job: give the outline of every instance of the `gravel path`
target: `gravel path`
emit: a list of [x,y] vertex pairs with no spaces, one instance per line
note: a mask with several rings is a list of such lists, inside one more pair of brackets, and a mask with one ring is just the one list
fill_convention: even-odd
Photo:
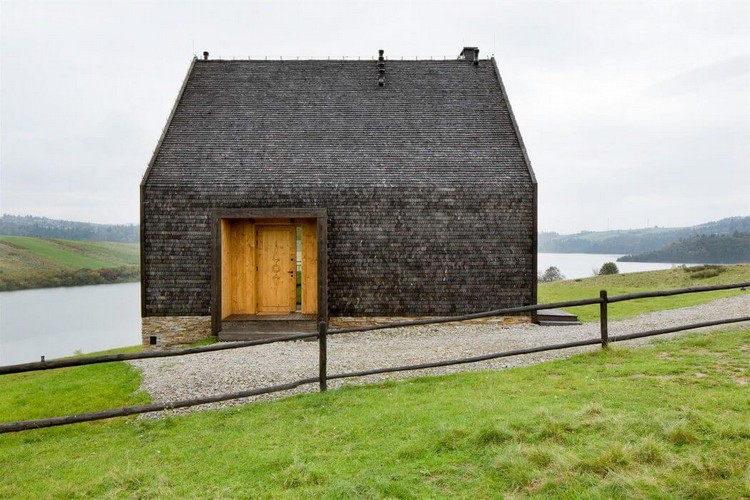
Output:
[[[599,323],[590,323],[578,326],[538,326],[529,324],[504,327],[498,324],[489,323],[472,325],[448,324],[332,336],[328,340],[328,374],[476,356],[503,351],[599,337]],[[144,378],[141,388],[149,393],[155,402],[186,399],[279,384],[317,375],[318,343],[298,341],[184,356],[131,361],[132,365],[140,369]],[[656,312],[621,321],[611,321],[609,327],[610,336],[699,322],[746,316],[750,311],[750,293],[691,307]],[[363,384],[381,380],[444,374],[462,371],[497,369],[527,365],[564,357],[600,347],[588,346],[498,359],[470,364],[371,376],[353,379],[330,381],[329,388],[336,388],[344,384]],[[202,409],[232,406],[250,401],[278,398],[292,393],[317,391],[317,383],[286,392],[206,405],[172,411],[182,413]],[[648,344],[653,339],[639,339],[622,343],[631,346]],[[688,333],[680,332],[656,337],[663,338]],[[692,331],[706,331],[710,328]]]

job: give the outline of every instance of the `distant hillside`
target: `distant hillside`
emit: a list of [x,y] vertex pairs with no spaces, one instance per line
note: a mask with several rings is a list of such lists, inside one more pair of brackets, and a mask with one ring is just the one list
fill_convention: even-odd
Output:
[[4,214],[0,219],[0,235],[25,236],[44,238],[60,238],[76,240],[101,241],[106,241],[128,243],[135,243],[139,241],[139,226],[134,224],[126,225],[113,225],[50,219],[45,217],[23,216]]
[[638,254],[658,250],[673,242],[699,235],[731,235],[736,232],[743,233],[750,232],[750,217],[732,217],[691,227],[675,228],[650,228],[596,232],[585,232],[569,235],[563,235],[551,232],[543,232],[539,234],[538,247],[540,252],[567,253]]
[[140,275],[139,268],[139,245],[132,243],[98,242],[78,241],[58,239],[44,239],[20,236],[0,236],[0,291],[36,288],[114,283],[138,281]]
[[701,235],[679,240],[669,244],[659,250],[633,255],[627,255],[618,259],[618,261],[629,262],[659,262],[674,263],[685,262],[721,264],[750,263],[750,232],[741,233],[737,232],[731,235]]

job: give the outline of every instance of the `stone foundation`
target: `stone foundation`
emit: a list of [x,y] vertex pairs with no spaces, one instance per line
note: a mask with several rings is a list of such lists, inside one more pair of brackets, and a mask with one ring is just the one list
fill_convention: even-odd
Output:
[[[388,323],[435,319],[439,317],[331,317],[329,320],[329,329],[348,328],[353,328],[376,325],[382,325]],[[531,323],[531,315],[515,315],[509,316],[481,318],[452,323],[443,323],[448,325],[463,324],[472,325],[491,324],[495,325],[499,324],[505,326],[526,323]]]
[[[142,344],[145,351],[167,349],[173,347],[182,346],[211,337],[211,316],[162,316],[160,317],[148,317],[142,318]],[[329,329],[350,328],[406,321],[433,319],[438,317],[331,317],[329,321]],[[483,318],[464,321],[459,324],[473,325],[490,324],[511,325],[531,322],[530,314],[511,316]],[[153,336],[157,340],[154,345],[151,340]],[[460,323],[445,323],[449,325]]]
[[[162,317],[142,317],[142,343],[144,350],[159,350],[177,346],[182,346],[211,337],[211,316],[164,316]],[[155,337],[156,343],[152,343],[151,337]]]

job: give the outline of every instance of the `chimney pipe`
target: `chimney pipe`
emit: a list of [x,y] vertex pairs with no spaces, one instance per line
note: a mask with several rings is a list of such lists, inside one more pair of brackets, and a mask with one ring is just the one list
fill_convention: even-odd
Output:
[[208,60],[209,54],[209,52],[208,51],[204,51],[203,54],[203,58],[204,60]]
[[460,60],[464,60],[470,62],[474,65],[479,65],[479,48],[475,47],[464,47],[461,53],[458,58]]
[[378,67],[378,86],[383,87],[385,84],[385,71],[384,50],[379,48]]

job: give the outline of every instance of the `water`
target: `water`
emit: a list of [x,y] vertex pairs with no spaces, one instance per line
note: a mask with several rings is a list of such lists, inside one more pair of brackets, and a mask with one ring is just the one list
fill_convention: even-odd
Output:
[[[140,283],[128,283],[124,284],[41,289],[0,293],[0,365],[37,361],[43,355],[48,359],[72,355],[79,351],[85,353],[140,344]],[[538,258],[538,267],[541,273],[550,266],[557,266],[568,279],[591,277],[593,268],[599,269],[603,263],[610,261],[615,262],[620,255],[539,253]],[[674,264],[617,262],[620,272],[631,272],[671,268]]]
[[48,359],[73,355],[78,351],[85,353],[140,344],[140,283],[135,283],[26,290],[0,293],[0,365],[39,361],[42,354]]
[[570,253],[538,253],[538,272],[543,273],[549,266],[556,266],[567,279],[571,279],[591,277],[594,269],[599,270],[604,263],[609,262],[615,262],[620,272],[625,273],[669,269],[682,264],[665,263],[617,262],[617,258],[623,255]]

